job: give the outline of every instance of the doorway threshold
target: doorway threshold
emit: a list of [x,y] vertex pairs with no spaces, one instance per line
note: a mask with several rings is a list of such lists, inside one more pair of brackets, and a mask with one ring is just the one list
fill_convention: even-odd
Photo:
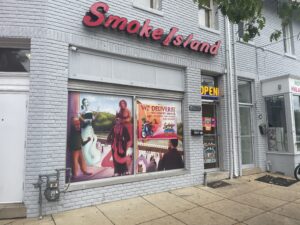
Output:
[[222,180],[227,179],[229,175],[228,176],[228,171],[220,171],[219,169],[217,170],[212,171],[210,168],[209,170],[205,170],[205,171],[207,174],[207,183],[209,183]]

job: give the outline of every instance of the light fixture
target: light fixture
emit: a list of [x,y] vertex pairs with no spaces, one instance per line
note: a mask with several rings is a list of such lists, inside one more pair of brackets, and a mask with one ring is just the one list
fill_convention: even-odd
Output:
[[70,48],[71,50],[76,52],[78,49],[76,46],[72,46],[71,44]]

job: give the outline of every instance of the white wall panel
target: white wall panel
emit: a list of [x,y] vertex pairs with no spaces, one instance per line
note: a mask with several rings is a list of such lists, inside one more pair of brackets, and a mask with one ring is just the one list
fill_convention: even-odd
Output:
[[132,85],[140,87],[148,87],[158,89],[177,91],[184,91],[184,73],[183,69],[148,63],[143,61],[125,59],[120,57],[113,57],[110,55],[101,54],[86,50],[80,50],[76,51],[70,51],[70,70],[69,77],[71,78],[85,80],[98,81],[110,83],[115,83],[127,85]]

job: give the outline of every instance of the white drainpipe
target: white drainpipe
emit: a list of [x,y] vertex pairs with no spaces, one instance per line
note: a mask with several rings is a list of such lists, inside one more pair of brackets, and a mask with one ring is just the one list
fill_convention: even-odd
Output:
[[230,23],[227,17],[225,17],[225,27],[226,43],[225,48],[226,46],[226,60],[227,80],[227,106],[228,122],[227,131],[228,129],[229,150],[229,178],[232,179],[234,175],[235,167],[234,147],[233,120],[234,116],[233,113],[233,106],[232,102],[233,98],[232,89],[232,60],[231,55],[232,57],[231,40],[230,27]]

